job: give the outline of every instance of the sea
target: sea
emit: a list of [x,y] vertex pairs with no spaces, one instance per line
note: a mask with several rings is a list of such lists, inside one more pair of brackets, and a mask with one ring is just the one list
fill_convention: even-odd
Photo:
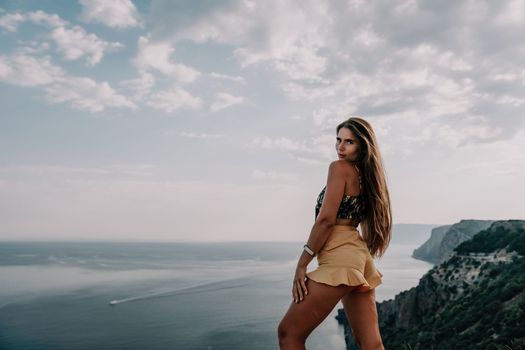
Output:
[[[304,242],[145,243],[141,242],[2,242],[0,246],[0,349],[40,349],[110,349],[261,350],[278,349],[277,325],[292,302],[291,286],[296,264]],[[411,258],[412,251],[420,244],[391,244],[386,254],[374,262],[383,275],[383,282],[376,290],[376,301],[392,299],[398,293],[417,285],[419,280],[434,265]],[[328,317],[312,333],[305,343],[310,350],[345,350],[344,331],[335,318],[340,302]],[[317,265],[316,260],[310,263],[308,270],[314,269]]]

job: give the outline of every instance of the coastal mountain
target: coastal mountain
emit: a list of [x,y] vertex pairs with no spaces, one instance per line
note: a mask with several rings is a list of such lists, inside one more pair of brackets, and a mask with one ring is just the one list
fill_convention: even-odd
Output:
[[442,226],[432,229],[431,236],[422,246],[414,250],[412,256],[413,258],[437,264],[442,263],[452,255],[453,249],[463,242],[471,239],[474,235],[490,226],[495,221],[491,220],[461,220],[460,222],[452,225]]
[[430,262],[435,264],[439,262],[438,253],[440,250],[440,246],[443,239],[445,235],[449,229],[452,225],[443,225],[435,228],[431,230],[431,235],[429,239],[418,248],[413,251],[412,257],[421,260]]
[[[525,349],[525,221],[521,220],[494,221],[487,229],[480,231],[469,240],[463,242],[454,248],[449,258],[426,273],[420,280],[417,286],[398,294],[392,299],[377,303],[380,329],[384,345],[386,349],[491,349]],[[359,349],[355,343],[342,308],[337,318],[345,327],[347,349]]]

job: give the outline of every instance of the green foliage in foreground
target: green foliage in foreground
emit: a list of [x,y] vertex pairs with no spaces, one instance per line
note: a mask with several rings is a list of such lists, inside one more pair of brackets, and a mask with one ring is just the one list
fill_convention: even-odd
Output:
[[454,250],[460,254],[475,252],[489,253],[502,248],[507,247],[507,251],[515,251],[522,256],[525,255],[525,229],[518,224],[522,222],[521,220],[509,220],[508,222],[515,225],[511,229],[501,226],[491,229],[491,228],[481,231],[470,240],[464,242],[457,246]]

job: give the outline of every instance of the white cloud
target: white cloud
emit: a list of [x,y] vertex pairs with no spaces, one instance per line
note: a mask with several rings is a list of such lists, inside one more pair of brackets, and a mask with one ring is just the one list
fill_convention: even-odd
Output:
[[322,46],[322,38],[327,27],[325,21],[329,21],[326,4],[318,1],[302,1],[299,6],[293,2],[274,1],[252,2],[243,1],[231,2],[223,6],[213,5],[202,11],[189,13],[183,9],[193,5],[183,2],[158,1],[152,4],[152,13],[157,31],[174,42],[187,39],[202,43],[209,40],[235,45],[235,55],[244,67],[269,60],[277,70],[293,79],[302,79],[319,80],[326,67],[326,60],[318,51]]
[[17,29],[19,23],[23,22],[26,18],[22,14],[18,13],[13,13],[15,14],[7,14],[0,17],[0,27],[4,28],[6,30],[11,32],[15,32]]
[[367,47],[372,47],[377,45],[380,44],[383,39],[377,35],[377,33],[372,29],[370,24],[368,27],[364,28],[360,28],[357,32],[353,40],[357,43],[355,44],[361,45]]
[[100,39],[94,34],[89,34],[82,28],[78,26],[75,26],[71,29],[67,29],[63,27],[56,28],[52,31],[51,35],[57,46],[58,51],[62,53],[67,60],[75,60],[87,56],[87,62],[92,66],[100,62],[103,56],[105,51],[113,51],[125,47],[121,43],[115,42],[108,42]]
[[174,51],[174,47],[166,42],[152,42],[148,37],[142,36],[138,39],[139,51],[137,56],[133,61],[138,68],[145,71],[153,69],[165,75],[173,78],[181,82],[191,82],[201,75],[201,73],[195,69],[179,63],[175,63],[171,61],[171,57]]
[[43,53],[49,50],[50,46],[50,44],[46,41],[41,41],[31,40],[27,41],[19,40],[18,42],[18,46],[16,51],[21,54],[34,55]]
[[145,72],[140,72],[140,76],[135,79],[125,80],[119,83],[120,85],[132,91],[132,99],[137,100],[141,100],[148,95],[155,84],[155,79],[153,75]]
[[[75,25],[71,29],[65,28],[68,26],[68,22],[62,19],[57,14],[50,14],[40,10],[21,14],[20,13],[8,14],[0,17],[0,26],[11,32],[16,32],[19,23],[26,22],[47,26],[53,28],[49,35],[45,34],[45,37],[50,37],[55,43],[57,47],[57,51],[63,54],[66,59],[71,60],[75,60],[86,56],[88,64],[92,66],[100,62],[105,52],[114,51],[123,47],[123,44],[116,42],[108,42],[101,39],[94,34],[86,32],[82,27]],[[26,44],[26,52],[30,53],[29,48]]]
[[336,84],[327,84],[323,86],[315,85],[317,86],[309,86],[295,82],[291,81],[286,83],[282,86],[282,90],[293,100],[306,101],[314,101],[319,99],[331,97],[335,95],[338,89]]
[[427,135],[425,142],[426,141],[430,141],[431,138],[437,140],[438,143],[454,148],[474,143],[485,142],[500,139],[503,133],[502,129],[489,125],[483,117],[478,118],[473,118],[469,120],[463,120],[462,123],[455,123],[450,125],[444,124],[436,124],[429,126],[422,132]]
[[86,77],[68,77],[68,78],[57,82],[45,88],[46,94],[46,100],[51,103],[63,103],[67,102],[74,108],[80,110],[86,110],[92,112],[98,112],[102,111],[108,107],[130,108],[135,109],[136,105],[126,97],[117,93],[107,82],[98,82]]
[[66,74],[60,67],[53,65],[49,56],[39,58],[28,55],[15,53],[17,54],[6,56],[0,56],[0,80],[13,85],[24,86],[33,86],[46,85],[52,83],[58,79],[63,79]]
[[[496,140],[486,136],[483,128],[493,128],[501,138],[516,133],[516,127],[522,117],[523,95],[523,77],[521,63],[525,58],[525,50],[519,32],[525,25],[522,1],[516,0],[505,2],[471,1],[431,6],[425,3],[409,0],[394,4],[359,1],[348,2],[286,1],[271,0],[264,2],[232,1],[212,4],[198,10],[184,11],[192,6],[189,0],[175,3],[167,0],[152,2],[151,21],[154,25],[152,38],[161,38],[176,47],[178,43],[189,40],[205,45],[208,41],[228,45],[243,68],[258,64],[274,69],[282,79],[279,86],[293,100],[313,103],[318,110],[328,109],[335,113],[329,116],[315,116],[316,125],[324,129],[331,129],[347,114],[357,114],[377,119],[411,115],[441,130],[466,128],[466,134],[471,135],[473,142],[487,142]],[[426,138],[402,137],[408,144],[390,149],[394,152],[401,149],[406,155],[425,142]],[[461,120],[481,114],[487,121],[480,127],[463,125]],[[407,129],[418,134],[409,120],[403,117],[400,121],[407,122]],[[399,128],[385,122],[382,127],[386,130]],[[446,143],[460,148],[463,142]]]
[[63,26],[67,24],[67,21],[66,21],[62,19],[56,14],[49,14],[43,11],[38,10],[40,11],[36,11],[30,12],[27,15],[28,20],[34,23],[39,24],[44,24],[53,27]]
[[124,28],[141,26],[137,10],[132,1],[128,0],[113,0],[109,1],[101,0],[80,0],[83,9],[80,18],[85,21],[102,23],[110,27]]
[[[200,109],[203,103],[201,98],[194,96],[179,86],[175,86],[159,91],[153,92],[153,88],[156,80],[153,75],[141,70],[139,78],[119,82],[121,86],[130,91],[131,99],[137,102],[141,102],[150,107],[161,110],[168,113],[174,112],[180,109]],[[171,131],[166,131],[165,134],[171,134]]]
[[[333,134],[323,133],[310,137],[307,141],[297,141],[284,137],[273,138],[267,137],[255,137],[246,147],[273,150],[286,150],[292,152],[293,157],[300,162],[310,164],[320,164],[320,162],[325,162],[336,157],[335,147],[335,125]],[[305,158],[304,155],[308,155],[310,157],[318,157],[316,158]]]
[[0,56],[0,80],[13,85],[36,87],[42,87],[45,93],[44,98],[50,103],[69,103],[74,109],[87,110],[93,112],[99,112],[108,107],[131,108],[136,108],[135,104],[124,96],[118,93],[106,82],[97,82],[91,78],[72,76],[65,73],[62,68],[54,65],[48,56],[40,58],[31,56],[26,54],[17,53],[9,56]]
[[217,94],[216,94],[214,102],[212,103],[210,107],[211,111],[216,112],[225,108],[238,104],[242,103],[245,99],[241,96],[234,96],[230,94],[226,93],[219,93]]
[[174,87],[169,90],[158,92],[152,95],[146,104],[154,108],[162,110],[168,113],[174,112],[180,109],[196,109],[200,108],[202,104],[202,100],[198,97],[193,96],[189,93],[181,88]]
[[473,66],[467,61],[450,50],[439,49],[435,46],[426,43],[422,43],[412,48],[402,49],[398,50],[395,54],[404,59],[407,59],[419,66],[421,66],[423,62],[425,68],[430,68],[427,63],[431,63],[436,66],[445,69],[449,69],[453,71],[469,71],[473,69]]
[[11,32],[17,32],[18,24],[24,22],[28,21],[37,24],[46,25],[52,27],[66,26],[67,21],[61,19],[58,15],[54,14],[50,14],[40,10],[36,11],[30,12],[24,14],[16,13],[9,13],[0,17],[0,26],[7,30]]
[[523,28],[525,25],[525,3],[520,0],[513,0],[509,1],[506,1],[504,9],[500,12],[498,16],[496,17],[495,22],[501,25],[507,25],[520,26]]
[[322,81],[322,75],[326,69],[327,65],[327,58],[317,55],[318,48],[295,45],[287,48],[287,51],[274,59],[275,69],[287,75],[291,80]]
[[239,82],[243,83],[246,82],[245,78],[244,78],[240,76],[234,76],[218,73],[214,72],[210,72],[210,77],[218,79],[221,79],[231,81]]
[[518,107],[523,104],[525,103],[525,98],[513,97],[515,96],[507,95],[498,96],[495,102],[498,104],[506,105],[506,106],[510,105],[514,107]]

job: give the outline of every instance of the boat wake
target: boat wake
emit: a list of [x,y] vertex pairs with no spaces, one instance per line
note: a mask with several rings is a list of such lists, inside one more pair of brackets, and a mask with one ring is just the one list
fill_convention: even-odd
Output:
[[120,299],[110,301],[109,304],[113,306],[119,304],[129,302],[151,299],[157,298],[170,297],[180,295],[212,292],[229,289],[233,289],[257,283],[253,281],[247,282],[245,277],[241,278],[236,278],[228,280],[224,280],[199,284],[194,285],[178,289],[174,289],[167,291],[151,293]]

